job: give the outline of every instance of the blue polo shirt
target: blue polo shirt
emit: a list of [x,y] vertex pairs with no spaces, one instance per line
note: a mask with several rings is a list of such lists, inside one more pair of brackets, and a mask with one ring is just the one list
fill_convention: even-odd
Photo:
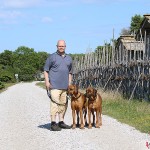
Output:
[[49,72],[49,80],[52,86],[52,89],[66,89],[68,88],[69,80],[69,74],[72,74],[72,59],[69,55],[65,54],[63,58],[60,54],[56,52],[52,54],[47,58],[44,68],[44,72],[45,71]]

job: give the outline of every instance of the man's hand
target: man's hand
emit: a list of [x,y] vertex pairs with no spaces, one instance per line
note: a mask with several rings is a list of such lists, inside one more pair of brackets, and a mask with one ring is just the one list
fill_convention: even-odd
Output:
[[49,82],[45,82],[46,89],[49,90],[51,88],[51,84]]
[[51,84],[50,84],[48,76],[48,72],[46,71],[44,71],[45,83],[46,88],[48,91],[51,87]]

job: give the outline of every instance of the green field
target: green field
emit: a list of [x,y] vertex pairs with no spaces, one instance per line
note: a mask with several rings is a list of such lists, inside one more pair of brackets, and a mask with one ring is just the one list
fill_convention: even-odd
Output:
[[122,98],[119,94],[114,96],[112,94],[108,93],[108,96],[106,92],[104,97],[103,95],[103,114],[110,116],[114,118],[123,123],[125,123],[131,126],[136,128],[136,129],[141,131],[142,132],[146,133],[150,133],[150,103],[143,101],[141,102],[137,100],[129,100],[131,101]]

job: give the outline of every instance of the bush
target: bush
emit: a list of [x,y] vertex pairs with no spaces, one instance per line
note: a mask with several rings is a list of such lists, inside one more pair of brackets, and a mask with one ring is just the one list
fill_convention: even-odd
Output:
[[19,81],[33,81],[34,79],[33,75],[31,74],[26,74],[24,75],[19,75]]
[[14,82],[15,81],[14,76],[14,74],[13,73],[8,71],[9,70],[2,70],[1,74],[0,75],[0,81],[3,82],[9,83],[10,82]]
[[4,88],[5,88],[5,86],[0,80],[0,90]]
[[4,82],[7,82],[11,80],[11,77],[9,76],[2,76],[1,78],[0,76],[0,80]]

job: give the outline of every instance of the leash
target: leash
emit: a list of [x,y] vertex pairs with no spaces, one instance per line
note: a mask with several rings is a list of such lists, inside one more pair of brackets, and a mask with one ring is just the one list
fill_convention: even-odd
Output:
[[67,94],[66,99],[66,103],[61,103],[63,104],[58,103],[52,99],[51,95],[49,91],[50,90],[47,90],[47,94],[51,101],[56,104],[62,106],[66,106],[68,103],[69,96]]

